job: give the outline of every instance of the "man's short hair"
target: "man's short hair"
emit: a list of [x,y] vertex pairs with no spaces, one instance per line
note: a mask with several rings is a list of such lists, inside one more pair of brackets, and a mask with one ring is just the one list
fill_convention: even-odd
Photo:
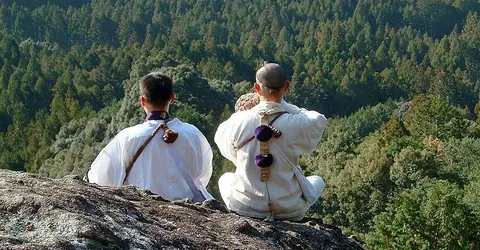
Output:
[[287,80],[285,71],[282,66],[275,62],[271,61],[265,61],[263,66],[256,73],[256,81],[266,88],[271,94],[276,93],[283,87]]
[[167,105],[170,101],[173,94],[173,83],[170,77],[164,75],[157,72],[153,72],[143,77],[140,81],[140,91],[141,95],[145,98],[148,103],[154,106],[160,106]]

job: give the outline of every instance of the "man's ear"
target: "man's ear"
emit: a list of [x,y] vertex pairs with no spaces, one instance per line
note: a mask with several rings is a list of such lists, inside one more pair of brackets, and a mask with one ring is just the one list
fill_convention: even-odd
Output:
[[256,83],[254,85],[255,90],[259,96],[260,94],[261,96],[262,90],[260,84]]
[[175,97],[175,93],[173,93],[171,99],[170,100],[170,104],[173,104],[175,100],[176,96]]
[[291,82],[287,81],[286,80],[284,88],[284,92],[288,92],[287,91],[290,87],[290,83]]
[[143,96],[141,96],[140,99],[140,104],[143,106],[141,107],[145,107],[147,102],[145,97]]

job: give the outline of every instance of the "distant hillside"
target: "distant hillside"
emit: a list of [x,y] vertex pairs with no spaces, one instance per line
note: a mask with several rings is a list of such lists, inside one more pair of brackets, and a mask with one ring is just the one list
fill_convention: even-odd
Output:
[[[418,94],[433,93],[451,98],[456,104],[467,105],[472,109],[478,101],[478,90],[475,85],[479,78],[480,58],[479,45],[479,16],[480,4],[475,0],[451,1],[447,0],[407,1],[402,0],[384,1],[335,1],[331,0],[285,1],[262,0],[257,2],[229,1],[172,1],[158,0],[124,1],[103,0],[91,1],[75,1],[75,5],[68,7],[64,1],[37,1],[22,2],[15,5],[2,2],[0,9],[0,23],[4,29],[3,36],[14,37],[18,44],[29,38],[35,43],[48,44],[64,53],[71,51],[71,66],[89,71],[95,68],[101,70],[100,61],[109,62],[120,74],[120,79],[107,79],[114,86],[128,77],[129,66],[139,55],[161,50],[176,60],[194,66],[199,73],[210,79],[227,79],[237,83],[244,80],[252,81],[255,69],[261,61],[267,59],[280,61],[291,75],[296,87],[289,98],[302,106],[319,109],[328,115],[340,114],[347,115],[366,105],[372,105],[390,98],[412,98]],[[100,58],[81,59],[77,56],[99,48],[116,50],[113,54]],[[122,58],[122,64],[111,64],[118,56]]]
[[10,5],[16,4],[18,6],[24,6],[30,9],[34,9],[40,7],[44,5],[57,5],[63,8],[67,8],[71,6],[74,7],[80,7],[90,2],[93,2],[90,0],[3,0],[1,4]]

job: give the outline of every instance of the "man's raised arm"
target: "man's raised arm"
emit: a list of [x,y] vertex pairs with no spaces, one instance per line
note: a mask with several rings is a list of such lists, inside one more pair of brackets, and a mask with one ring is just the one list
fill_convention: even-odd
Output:
[[299,136],[296,137],[297,141],[295,144],[301,147],[304,153],[309,153],[313,152],[320,141],[327,125],[327,120],[325,116],[315,111],[310,111],[302,108],[301,112],[295,115],[296,119],[296,123],[299,128]]

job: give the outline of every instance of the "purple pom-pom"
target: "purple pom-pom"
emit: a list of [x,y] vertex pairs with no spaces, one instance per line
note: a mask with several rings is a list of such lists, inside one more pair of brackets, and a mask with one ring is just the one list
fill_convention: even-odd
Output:
[[262,168],[269,167],[271,166],[273,162],[273,158],[272,154],[260,154],[255,157],[255,161],[256,165]]
[[254,132],[256,139],[262,142],[265,142],[271,139],[273,135],[273,131],[272,130],[269,126],[264,125],[260,125],[262,126],[257,127]]

